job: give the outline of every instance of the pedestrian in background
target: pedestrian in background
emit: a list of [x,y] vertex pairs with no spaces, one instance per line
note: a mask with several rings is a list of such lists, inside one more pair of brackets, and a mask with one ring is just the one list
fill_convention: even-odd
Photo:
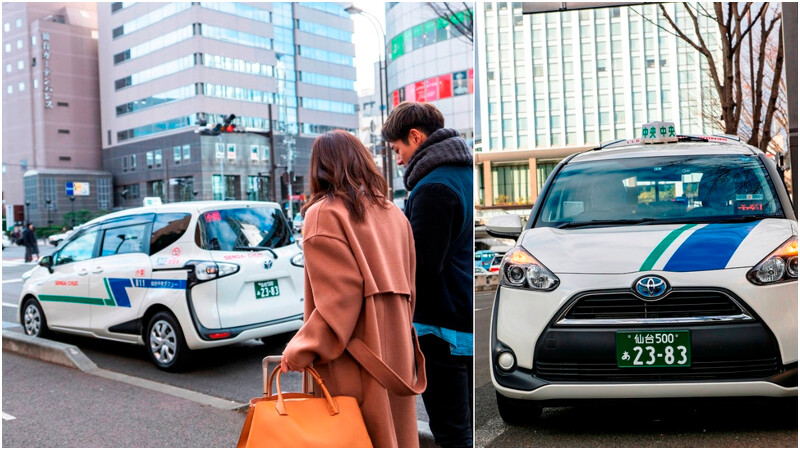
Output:
[[39,252],[36,233],[34,227],[32,223],[28,222],[27,227],[23,233],[22,236],[23,245],[25,246],[25,262],[29,262],[33,261],[38,260],[38,256]]
[[[371,154],[356,137],[341,129],[319,136],[313,144],[310,165],[311,197],[302,210],[304,217],[305,301],[304,324],[287,345],[281,361],[282,370],[302,370],[312,363],[322,376],[331,395],[347,395],[357,398],[374,447],[419,447],[414,391],[384,387],[396,384],[415,385],[416,394],[424,389],[424,367],[413,330],[415,256],[412,230],[402,212],[386,197],[387,185],[375,166]],[[375,366],[386,366],[400,376],[390,380],[373,378]],[[364,343],[374,355],[366,358],[352,347]],[[415,355],[420,355],[420,374],[415,365]]]
[[414,320],[425,359],[428,384],[423,398],[430,420],[430,427],[437,444],[443,447],[472,447],[473,347],[473,177],[472,173],[473,157],[468,145],[456,130],[444,128],[444,116],[435,106],[425,103],[403,102],[392,111],[382,129],[383,136],[397,154],[397,164],[406,166],[404,182],[409,195],[405,210],[413,231],[417,254],[416,281],[417,304]]

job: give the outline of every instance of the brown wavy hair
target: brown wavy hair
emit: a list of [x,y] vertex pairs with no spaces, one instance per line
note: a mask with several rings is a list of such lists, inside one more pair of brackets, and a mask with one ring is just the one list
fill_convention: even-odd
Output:
[[303,206],[301,213],[304,217],[307,210],[314,204],[324,199],[337,197],[343,200],[349,212],[356,222],[363,221],[367,204],[371,203],[379,206],[388,207],[387,190],[387,183],[376,167],[371,154],[355,136],[343,130],[333,130],[318,137],[313,144],[310,162],[310,175],[311,195],[309,201]]

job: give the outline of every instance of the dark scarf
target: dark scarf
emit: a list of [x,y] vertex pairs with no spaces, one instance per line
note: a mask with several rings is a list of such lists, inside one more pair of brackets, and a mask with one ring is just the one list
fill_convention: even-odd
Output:
[[430,134],[414,153],[404,173],[404,183],[407,190],[411,191],[418,182],[436,168],[445,165],[459,165],[473,166],[473,156],[466,142],[455,129],[443,128]]

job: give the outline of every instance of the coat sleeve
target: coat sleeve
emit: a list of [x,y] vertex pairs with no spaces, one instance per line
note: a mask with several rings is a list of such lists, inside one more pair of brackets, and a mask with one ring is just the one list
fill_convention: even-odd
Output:
[[288,344],[283,354],[293,367],[307,367],[311,362],[326,363],[341,356],[350,340],[355,328],[363,306],[364,281],[356,261],[348,244],[337,238],[321,235],[316,235],[304,240],[304,254],[307,286],[305,295],[313,297],[314,307],[305,323]]

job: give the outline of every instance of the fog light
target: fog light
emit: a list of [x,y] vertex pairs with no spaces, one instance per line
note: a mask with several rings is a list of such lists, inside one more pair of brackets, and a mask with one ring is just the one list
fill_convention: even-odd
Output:
[[514,367],[515,363],[515,359],[512,353],[508,352],[503,352],[498,356],[497,361],[499,367],[505,371],[510,371]]

